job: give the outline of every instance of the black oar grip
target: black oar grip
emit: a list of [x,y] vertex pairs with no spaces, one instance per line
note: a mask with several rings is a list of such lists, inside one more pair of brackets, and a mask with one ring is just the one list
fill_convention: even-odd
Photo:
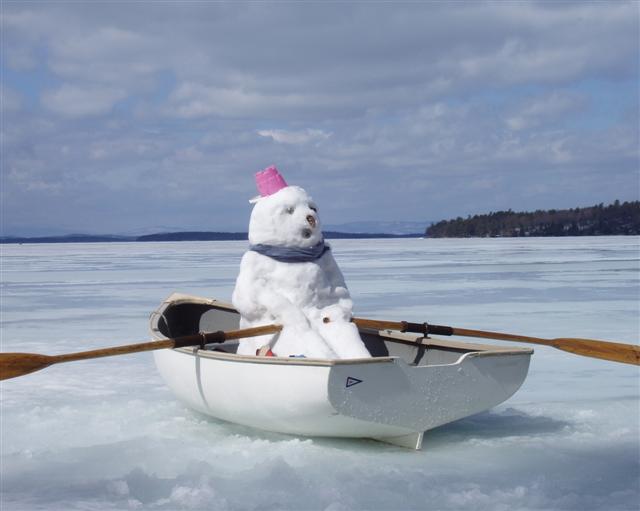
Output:
[[426,323],[420,323],[402,322],[403,327],[402,330],[404,332],[410,332],[421,333],[425,335],[431,334],[449,336],[453,335],[453,328],[448,326],[434,325]]
[[453,336],[454,332],[453,328],[448,326],[434,325],[429,324],[428,326],[427,333],[431,334],[449,336]]
[[204,333],[204,332],[194,335],[179,337],[174,339],[174,348],[178,348],[195,346],[199,346],[203,349],[206,344],[213,343],[223,343],[226,339],[226,335],[224,331],[218,331],[216,332]]
[[226,332],[222,331],[218,331],[214,332],[207,333],[201,332],[204,342],[204,344],[215,343],[222,343],[226,341],[227,337]]

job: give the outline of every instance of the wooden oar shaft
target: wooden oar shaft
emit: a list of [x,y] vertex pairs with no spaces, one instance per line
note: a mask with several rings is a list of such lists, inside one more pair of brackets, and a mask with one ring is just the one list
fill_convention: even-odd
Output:
[[482,338],[518,342],[522,342],[545,345],[550,346],[554,346],[554,339],[545,339],[514,334],[466,329],[458,328],[452,328],[452,335],[478,338]]
[[353,318],[353,322],[360,328],[369,328],[383,330],[397,330],[401,332],[412,332],[416,333],[452,336],[461,336],[518,342],[525,342],[553,346],[553,341],[551,340],[505,333],[465,329],[447,326],[424,323],[413,323],[404,321],[400,322],[383,321],[361,318]]
[[453,335],[530,343],[549,346],[560,350],[583,356],[636,365],[640,365],[640,347],[633,345],[609,341],[575,338],[562,338],[548,339],[516,335],[512,334],[453,328]]
[[222,331],[184,336],[176,338],[93,350],[51,356],[28,353],[0,353],[0,381],[31,373],[57,363],[67,362],[112,356],[164,349],[169,349],[192,346],[203,346],[210,343],[221,343],[228,340],[264,335],[279,332],[283,327],[279,325],[267,325],[258,327],[229,331]]
[[263,326],[245,329],[229,331],[221,331],[197,334],[159,341],[155,341],[100,349],[53,356],[55,363],[104,357],[134,353],[162,349],[170,349],[200,345],[202,346],[212,343],[221,343],[228,340],[262,335],[279,332],[283,328],[278,325],[266,325]]
[[384,330],[397,330],[403,332],[414,332],[426,335],[431,334],[452,336],[460,336],[529,343],[548,346],[579,355],[606,360],[636,365],[640,365],[640,346],[614,342],[589,339],[564,338],[548,339],[505,333],[467,329],[422,323],[380,321],[362,318],[353,318],[353,322],[360,328],[366,328]]
[[640,346],[608,341],[596,341],[588,339],[572,338],[560,338],[554,340],[553,346],[561,350],[575,354],[595,358],[623,363],[635,365],[640,365]]
[[409,332],[422,333],[426,335],[431,334],[450,336],[453,335],[453,328],[448,326],[436,325],[424,323],[413,323],[404,321],[400,322],[395,322],[383,320],[377,320],[361,318],[352,318],[352,321],[360,328],[364,328],[382,330],[397,330],[401,332]]
[[127,345],[65,354],[51,356],[53,363],[59,363],[82,360],[120,355],[129,354],[141,352],[169,348],[175,348],[174,339]]

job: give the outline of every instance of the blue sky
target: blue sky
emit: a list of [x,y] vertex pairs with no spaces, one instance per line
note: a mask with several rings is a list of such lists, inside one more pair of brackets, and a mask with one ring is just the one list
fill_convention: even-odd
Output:
[[324,224],[374,220],[428,221],[501,209],[524,210],[581,206],[640,198],[638,131],[639,4],[635,2],[396,2],[392,3],[202,2],[2,2],[2,234],[139,233],[167,230],[245,230],[251,208],[246,200],[255,195],[254,172],[275,163],[290,183],[304,186],[319,203]]

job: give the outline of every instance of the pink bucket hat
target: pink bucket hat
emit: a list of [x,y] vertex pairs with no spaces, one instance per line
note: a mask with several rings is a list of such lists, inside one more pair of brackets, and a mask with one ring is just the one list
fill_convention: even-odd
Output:
[[275,166],[273,165],[263,170],[256,173],[255,178],[257,188],[260,196],[251,200],[252,203],[262,198],[271,195],[288,186],[284,179]]

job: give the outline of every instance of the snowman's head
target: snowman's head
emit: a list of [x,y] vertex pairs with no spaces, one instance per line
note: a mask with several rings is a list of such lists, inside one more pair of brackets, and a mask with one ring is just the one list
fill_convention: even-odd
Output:
[[287,186],[273,194],[259,199],[256,203],[251,214],[249,226],[249,242],[254,245],[259,244],[303,248],[308,248],[318,244],[323,238],[317,207],[313,200],[304,189],[296,186]]

